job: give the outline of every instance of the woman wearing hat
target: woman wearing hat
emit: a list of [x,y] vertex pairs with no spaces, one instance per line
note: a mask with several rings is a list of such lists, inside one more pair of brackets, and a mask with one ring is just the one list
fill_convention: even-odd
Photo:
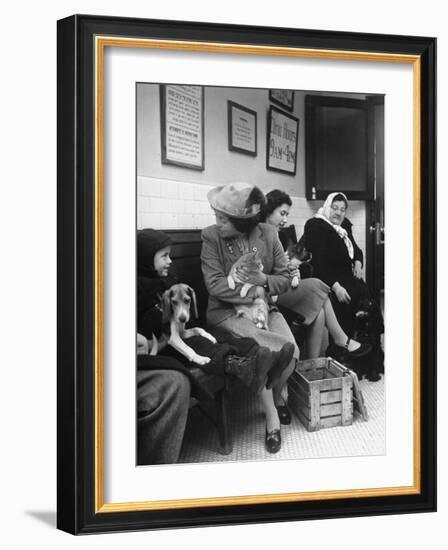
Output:
[[287,379],[293,371],[299,352],[293,336],[283,316],[276,310],[270,310],[268,322],[269,330],[258,329],[249,319],[234,316],[234,305],[240,303],[251,303],[250,294],[243,299],[240,295],[240,286],[233,290],[228,287],[227,277],[233,264],[244,254],[253,251],[258,251],[264,267],[263,271],[250,275],[242,269],[237,274],[241,281],[264,287],[268,295],[280,295],[289,288],[290,282],[287,260],[275,228],[267,224],[259,223],[259,215],[265,201],[264,196],[260,189],[245,183],[232,183],[214,188],[208,194],[208,199],[216,217],[216,224],[202,230],[202,248],[201,257],[204,280],[209,293],[207,316],[208,323],[212,326],[221,328],[238,337],[252,337],[261,345],[278,352],[287,341],[293,343],[295,349],[293,359],[276,385],[271,389],[264,388],[259,395],[266,419],[265,447],[271,453],[278,452],[281,446],[280,424],[290,424],[291,417],[284,398]]

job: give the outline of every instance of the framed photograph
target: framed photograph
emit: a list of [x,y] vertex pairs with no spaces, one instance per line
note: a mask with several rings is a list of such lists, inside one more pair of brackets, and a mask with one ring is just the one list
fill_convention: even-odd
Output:
[[160,95],[161,107],[162,164],[172,164],[197,170],[204,170],[204,107],[203,90],[201,86],[167,85],[161,85]]
[[[436,42],[433,38],[268,28],[76,15],[58,22],[58,528],[74,534],[424,512],[436,510],[436,409],[435,76]],[[283,226],[289,212],[288,232],[299,241],[310,219],[320,223],[352,259],[357,276],[367,280],[369,303],[377,304],[381,319],[369,333],[368,352],[376,351],[374,363],[353,362],[363,334],[358,324],[351,344],[336,345],[341,356],[327,361],[325,332],[314,355],[301,339],[297,315],[276,314],[292,327],[301,358],[272,346],[265,351],[251,341],[251,353],[230,354],[228,340],[217,338],[223,371],[207,371],[207,361],[166,354],[173,347],[151,323],[161,318],[165,327],[191,319],[191,327],[212,330],[209,266],[210,235],[216,233],[215,209],[237,204],[216,197],[251,197],[255,185],[263,194],[281,190],[277,227]],[[308,193],[307,148],[314,131],[302,123],[309,95],[340,102],[351,100],[371,104],[374,147],[366,146],[361,168],[371,163],[366,184],[375,190],[361,197],[348,195],[360,182],[334,191],[326,173],[318,197]],[[229,137],[235,136],[241,150],[256,145],[256,118],[244,106],[267,115],[266,146],[269,161],[229,151]],[[238,377],[242,367],[264,368],[258,384],[273,405],[270,420],[258,394]],[[268,90],[292,90],[291,115],[270,106]],[[338,161],[330,134],[334,125],[313,123],[319,128],[322,151]],[[236,258],[245,253],[244,240],[223,236],[223,254]],[[349,109],[336,112],[337,120],[360,122]],[[243,217],[257,213],[257,203],[244,202]],[[150,314],[140,305],[147,290],[150,296]],[[349,218],[351,223],[345,233],[333,227]],[[230,125],[229,105],[236,105],[235,123]],[[345,162],[337,161],[335,170],[345,170]],[[306,293],[306,278],[296,287]],[[270,142],[276,160],[269,160]],[[265,277],[273,275],[266,261]],[[235,124],[247,112],[244,124]]]
[[228,101],[228,144],[229,150],[255,156],[257,155],[257,113],[254,111],[232,101]]
[[292,112],[294,108],[294,90],[272,89],[269,92],[269,98],[271,102],[275,103],[283,108],[288,110]]
[[291,115],[285,113],[274,107],[270,107],[268,112],[266,158],[266,169],[296,175],[297,157],[297,151],[299,127],[299,120]]

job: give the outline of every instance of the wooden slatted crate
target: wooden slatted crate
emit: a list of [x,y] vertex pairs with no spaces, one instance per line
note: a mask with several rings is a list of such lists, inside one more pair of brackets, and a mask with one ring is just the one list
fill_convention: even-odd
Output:
[[353,379],[349,370],[331,358],[318,358],[298,362],[295,370],[288,380],[289,392],[289,405],[291,410],[301,421],[310,432],[325,428],[351,425],[353,421]]

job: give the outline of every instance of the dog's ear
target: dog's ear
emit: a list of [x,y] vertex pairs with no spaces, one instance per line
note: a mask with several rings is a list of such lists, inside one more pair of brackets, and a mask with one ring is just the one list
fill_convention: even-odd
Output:
[[189,286],[187,287],[191,300],[191,310],[193,317],[197,319],[198,318],[198,314],[197,303],[196,294],[193,288]]
[[169,289],[163,293],[161,302],[162,312],[162,323],[164,324],[169,322],[171,317],[172,312],[171,303],[171,290]]

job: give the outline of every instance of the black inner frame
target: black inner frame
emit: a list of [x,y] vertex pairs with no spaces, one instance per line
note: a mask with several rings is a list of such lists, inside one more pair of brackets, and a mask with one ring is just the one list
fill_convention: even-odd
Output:
[[[58,21],[58,382],[58,417],[57,524],[60,529],[76,534],[134,530],[299,520],[436,511],[436,234],[435,183],[436,40],[432,38],[259,27],[77,15]],[[331,500],[222,506],[169,510],[103,513],[95,514],[94,425],[94,168],[94,35],[216,42],[419,55],[421,59],[421,348],[421,493],[414,495],[337,499]]]

